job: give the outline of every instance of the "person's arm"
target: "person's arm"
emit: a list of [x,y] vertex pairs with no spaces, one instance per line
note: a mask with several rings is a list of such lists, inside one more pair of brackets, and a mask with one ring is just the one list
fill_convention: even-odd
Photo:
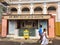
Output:
[[[41,30],[38,30],[38,34],[39,32]],[[40,37],[40,34],[39,35]]]
[[48,36],[46,32],[45,33],[46,38],[48,38]]

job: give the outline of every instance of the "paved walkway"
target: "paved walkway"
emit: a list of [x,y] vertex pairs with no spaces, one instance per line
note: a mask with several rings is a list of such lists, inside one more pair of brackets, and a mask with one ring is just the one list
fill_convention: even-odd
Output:
[[[0,45],[40,45],[39,41],[38,43],[37,40],[33,40],[29,39],[30,40],[19,39],[7,38],[0,38]],[[51,40],[48,45],[60,45],[60,39],[59,38],[55,38],[55,40],[54,38],[52,42]]]
[[[19,42],[25,42],[30,43],[34,43],[38,42],[38,39],[30,39],[24,40],[26,39],[20,39],[8,38],[0,38],[0,41],[8,41]],[[49,41],[49,43],[52,43],[52,41]]]
[[19,42],[24,42],[33,43],[37,42],[37,40],[27,39],[28,40],[23,39],[19,39],[9,38],[0,38],[0,41],[8,41]]

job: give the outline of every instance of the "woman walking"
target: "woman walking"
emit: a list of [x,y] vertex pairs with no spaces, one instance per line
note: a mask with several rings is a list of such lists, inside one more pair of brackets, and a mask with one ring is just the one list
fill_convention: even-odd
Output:
[[42,36],[43,36],[42,40],[41,45],[48,45],[48,39],[46,29],[44,29],[43,32]]

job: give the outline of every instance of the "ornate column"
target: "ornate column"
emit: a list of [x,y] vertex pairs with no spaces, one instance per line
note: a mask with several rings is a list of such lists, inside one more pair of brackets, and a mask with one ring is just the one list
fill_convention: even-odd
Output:
[[33,4],[31,2],[30,9],[30,14],[33,14],[34,12],[33,8]]
[[43,14],[47,14],[47,12],[46,3],[43,3]]
[[18,4],[18,9],[17,13],[20,14],[21,14],[21,6],[22,5]]
[[8,5],[7,7],[7,13],[9,13],[10,12],[9,7]]

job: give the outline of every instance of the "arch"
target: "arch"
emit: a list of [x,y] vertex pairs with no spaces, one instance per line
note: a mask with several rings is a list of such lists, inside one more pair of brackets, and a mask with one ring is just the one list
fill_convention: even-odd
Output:
[[22,12],[26,11],[30,11],[31,10],[27,7],[24,7],[22,10]]
[[13,7],[14,8],[11,8],[12,13],[13,12],[16,12],[17,10],[17,9]]
[[50,8],[49,6],[47,10],[50,11],[55,11],[56,9],[56,7],[52,6],[50,6]]
[[40,7],[37,7],[33,10],[36,11],[41,11],[44,10]]

